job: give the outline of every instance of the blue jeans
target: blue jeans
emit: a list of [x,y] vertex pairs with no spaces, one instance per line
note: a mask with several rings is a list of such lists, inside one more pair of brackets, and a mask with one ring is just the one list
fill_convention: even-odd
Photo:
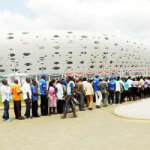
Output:
[[84,95],[81,93],[79,93],[79,109],[82,110],[83,108],[84,99]]
[[4,107],[4,111],[3,118],[4,120],[8,120],[9,118],[9,101],[5,100],[3,103]]
[[25,100],[26,106],[26,110],[25,115],[28,119],[30,116],[30,104],[28,99]]

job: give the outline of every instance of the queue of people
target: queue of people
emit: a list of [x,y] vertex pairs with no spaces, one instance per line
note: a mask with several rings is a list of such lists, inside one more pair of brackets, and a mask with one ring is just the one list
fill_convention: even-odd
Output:
[[[39,105],[38,104],[39,98],[40,101],[41,116],[49,116],[57,113],[62,114],[61,118],[64,119],[66,118],[68,113],[71,112],[73,113],[73,117],[75,118],[77,117],[76,110],[76,106],[78,105],[80,111],[85,111],[86,109],[93,110],[93,102],[95,101],[97,109],[111,105],[118,104],[122,103],[126,101],[133,101],[144,98],[150,97],[150,77],[138,77],[132,78],[130,77],[126,78],[124,77],[122,78],[114,76],[109,78],[105,78],[99,79],[99,75],[95,75],[95,79],[89,79],[83,78],[75,79],[69,75],[66,79],[52,80],[50,81],[48,87],[46,80],[46,75],[42,73],[39,83],[35,80],[31,80],[30,78],[26,78],[26,81],[21,88],[18,84],[18,80],[14,79],[14,84],[10,87],[7,82],[8,81],[3,79],[1,89],[2,101],[4,105],[4,113],[2,117],[2,120],[11,122],[12,121],[9,117],[9,103],[11,93],[14,104],[14,108],[15,118],[19,120],[30,119],[36,117],[40,117],[38,110]],[[21,111],[21,102],[22,96],[25,103],[25,108],[26,106],[25,112],[23,117]],[[101,107],[101,103],[103,104]]]

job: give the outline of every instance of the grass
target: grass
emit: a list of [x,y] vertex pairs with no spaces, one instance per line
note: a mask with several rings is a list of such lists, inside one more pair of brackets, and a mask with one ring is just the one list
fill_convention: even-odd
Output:
[[[1,97],[1,93],[0,95],[0,106],[4,106],[3,105]],[[23,96],[21,93],[21,102],[24,103]],[[10,105],[14,104],[13,103],[13,100],[11,98],[10,100]]]

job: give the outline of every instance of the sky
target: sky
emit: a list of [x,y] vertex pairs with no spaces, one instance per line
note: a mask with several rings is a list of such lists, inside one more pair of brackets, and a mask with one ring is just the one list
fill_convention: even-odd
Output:
[[23,31],[32,31],[55,30],[72,30],[83,31],[98,32],[104,34],[109,34],[118,35],[131,38],[135,40],[139,40],[149,45],[150,35],[150,0],[0,0],[0,31],[8,32]]

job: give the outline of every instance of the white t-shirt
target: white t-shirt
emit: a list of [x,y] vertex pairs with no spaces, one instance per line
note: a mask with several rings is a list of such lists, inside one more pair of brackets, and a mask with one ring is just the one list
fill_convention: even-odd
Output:
[[27,91],[29,94],[30,100],[31,98],[31,88],[29,83],[25,82],[22,87],[21,89],[22,89],[23,94],[23,98],[24,100],[28,99],[27,95]]
[[87,83],[87,81],[83,81],[82,83],[83,85],[84,91],[85,89],[85,87]]
[[132,86],[132,82],[134,82],[130,79],[128,79],[127,82],[129,84],[129,88],[133,87]]
[[63,94],[63,89],[61,84],[59,83],[57,83],[56,87],[57,89],[57,91],[56,95],[58,100],[62,100]]
[[3,85],[2,84],[1,88],[2,102],[6,101],[5,100],[9,101],[10,97],[10,87]]
[[120,82],[119,81],[115,81],[116,83],[116,91],[119,91],[120,93]]

